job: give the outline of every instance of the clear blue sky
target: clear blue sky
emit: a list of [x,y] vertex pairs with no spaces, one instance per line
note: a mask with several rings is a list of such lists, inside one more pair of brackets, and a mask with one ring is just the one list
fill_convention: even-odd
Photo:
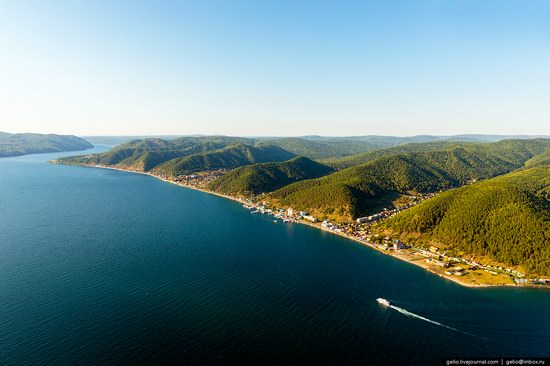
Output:
[[45,1],[5,0],[0,2],[0,131],[26,131],[100,135],[179,134],[282,135],[354,135],[377,134],[398,135],[480,133],[517,134],[550,134],[550,1],[515,0],[349,1],[252,0],[194,1]]

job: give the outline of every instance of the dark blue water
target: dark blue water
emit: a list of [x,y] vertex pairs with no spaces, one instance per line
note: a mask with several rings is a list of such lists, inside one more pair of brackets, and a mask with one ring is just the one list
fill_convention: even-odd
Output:
[[[550,291],[527,289],[467,289],[345,239],[301,225],[274,223],[270,217],[252,215],[235,202],[170,184],[142,175],[98,169],[46,164],[59,153],[0,159],[0,364],[161,364],[176,363],[208,365],[244,363],[321,365],[438,364],[442,356],[550,356]],[[378,304],[376,298],[385,297],[401,309],[445,325],[444,327]]]

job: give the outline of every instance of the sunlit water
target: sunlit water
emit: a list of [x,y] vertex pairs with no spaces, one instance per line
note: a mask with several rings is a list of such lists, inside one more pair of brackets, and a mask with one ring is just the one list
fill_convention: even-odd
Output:
[[[259,364],[348,365],[387,363],[438,364],[442,356],[548,356],[550,352],[550,291],[527,289],[473,289],[465,288],[340,237],[298,224],[273,223],[273,218],[251,214],[235,202],[162,182],[147,176],[109,170],[48,164],[46,160],[67,154],[41,154],[0,160],[0,364],[161,364],[176,363],[210,365],[252,362]],[[386,298],[405,313],[376,303],[378,297]]]

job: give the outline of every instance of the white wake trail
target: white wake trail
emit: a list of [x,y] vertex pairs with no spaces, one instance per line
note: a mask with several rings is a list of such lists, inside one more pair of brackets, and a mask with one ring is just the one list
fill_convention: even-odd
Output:
[[408,311],[399,307],[393,305],[389,305],[389,307],[407,316],[409,316],[417,318],[436,325],[449,329],[460,332],[463,332],[457,329],[443,324],[438,322],[421,316]]
[[430,319],[424,317],[413,313],[399,307],[389,304],[391,305],[387,306],[407,316],[413,317],[433,324],[442,327],[470,336],[486,340],[488,340],[487,338],[483,337],[452,327]]

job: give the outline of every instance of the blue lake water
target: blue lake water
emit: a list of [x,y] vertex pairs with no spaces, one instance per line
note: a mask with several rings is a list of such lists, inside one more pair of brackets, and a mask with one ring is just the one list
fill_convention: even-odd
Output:
[[[0,159],[0,364],[156,364],[219,365],[241,363],[323,365],[438,364],[443,356],[550,356],[550,291],[512,288],[478,289],[464,288],[414,266],[389,257],[345,239],[301,225],[278,223],[265,216],[251,215],[236,202],[159,181],[148,176],[109,170],[47,164],[47,160],[76,153],[46,154]],[[383,296],[405,312],[383,307],[374,299]],[[431,320],[425,321],[406,312]]]

